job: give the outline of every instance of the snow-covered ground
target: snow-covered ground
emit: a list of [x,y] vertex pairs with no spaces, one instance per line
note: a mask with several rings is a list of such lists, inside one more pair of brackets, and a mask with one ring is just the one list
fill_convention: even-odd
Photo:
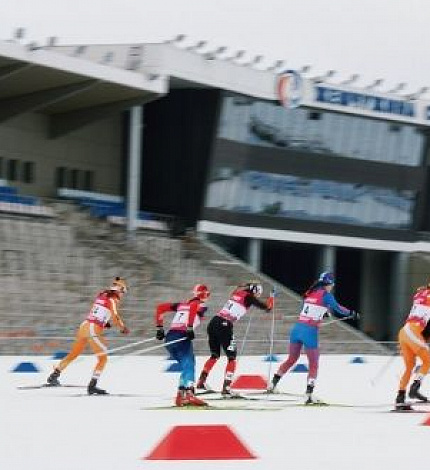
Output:
[[[358,405],[354,407],[312,407],[296,406],[303,400],[268,402],[263,395],[261,401],[220,400],[210,402],[217,406],[232,406],[252,409],[216,410],[151,409],[173,404],[178,374],[164,371],[171,363],[165,357],[111,357],[99,385],[111,392],[111,396],[87,396],[85,388],[18,389],[18,387],[43,383],[56,361],[47,357],[0,357],[0,470],[59,470],[214,469],[261,469],[299,468],[303,470],[372,470],[409,468],[413,459],[421,459],[418,449],[425,449],[430,437],[430,426],[420,425],[430,414],[424,413],[404,414],[390,413],[402,365],[398,357],[385,368],[388,357],[363,356],[365,363],[350,363],[354,356],[325,356],[321,358],[320,371],[316,394],[329,403]],[[187,460],[177,461],[145,459],[176,425],[227,425],[256,458],[252,460]],[[95,358],[86,355],[69,366],[62,376],[63,384],[87,385]],[[259,375],[264,377],[275,372],[278,362],[266,363],[262,357],[244,357],[239,360],[237,375]],[[294,372],[284,377],[279,388],[286,392],[301,394],[305,387],[306,373]],[[215,368],[209,382],[215,389],[221,386],[225,358]],[[10,372],[19,362],[31,362],[41,370],[35,373]],[[270,400],[294,400],[293,396],[279,395]],[[423,393],[430,392],[430,380],[422,386]],[[197,358],[198,370],[206,358]]]

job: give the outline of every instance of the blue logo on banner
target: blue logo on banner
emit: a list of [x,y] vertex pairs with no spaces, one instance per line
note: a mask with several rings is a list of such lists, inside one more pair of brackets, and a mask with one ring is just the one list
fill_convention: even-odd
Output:
[[290,109],[297,108],[301,104],[303,92],[303,81],[301,75],[297,71],[291,70],[287,70],[278,75],[277,84],[277,92],[279,100],[283,106]]
[[[341,90],[318,86],[315,87],[316,93],[316,101],[319,102],[365,110],[372,112],[383,113],[411,117],[416,116],[414,103],[407,101],[397,100],[360,93]],[[427,112],[427,118],[429,118],[429,112]]]

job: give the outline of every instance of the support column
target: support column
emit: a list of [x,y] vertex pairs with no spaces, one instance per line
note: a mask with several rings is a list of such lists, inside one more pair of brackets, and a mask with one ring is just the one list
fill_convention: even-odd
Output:
[[391,339],[395,339],[399,330],[403,323],[406,315],[410,307],[409,288],[409,263],[410,257],[409,253],[399,252],[401,253],[393,253],[392,257],[391,272],[391,278],[390,289],[391,293],[390,297],[391,301],[390,310],[390,319],[389,323],[390,327],[390,335]]
[[369,250],[365,250],[362,257],[360,285],[361,287],[360,301],[359,301],[361,317],[360,322],[360,329],[375,340],[384,341],[389,339],[389,331],[390,289],[387,272],[389,270],[391,254]]
[[249,239],[248,244],[248,250],[247,259],[248,263],[252,266],[255,271],[259,272],[261,269],[261,244],[262,244],[261,240],[257,239]]
[[127,195],[127,231],[130,236],[136,228],[136,221],[140,205],[140,182],[142,137],[143,111],[143,106],[133,106],[130,111],[129,136],[128,174]]
[[316,277],[322,272],[329,271],[335,273],[336,261],[336,247],[327,245],[328,246],[322,246],[320,254],[320,260],[318,269],[318,273],[316,273]]

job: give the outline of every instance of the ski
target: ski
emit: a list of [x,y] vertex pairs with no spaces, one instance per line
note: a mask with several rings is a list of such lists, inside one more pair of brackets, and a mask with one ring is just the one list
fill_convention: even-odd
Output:
[[45,389],[44,388],[52,389],[65,388],[86,388],[86,386],[69,384],[53,385],[48,384],[44,383],[46,384],[36,385],[22,386],[18,386],[17,389],[22,390]]
[[298,398],[293,397],[284,395],[277,395],[267,394],[263,395],[245,394],[241,396],[245,399],[263,402],[268,403],[286,403],[297,402]]
[[219,392],[216,391],[211,389],[198,389],[195,391],[195,395],[198,396],[203,395],[207,395],[219,393]]
[[120,393],[113,393],[97,394],[93,394],[89,395],[88,393],[81,393],[79,394],[75,394],[65,395],[68,397],[96,397],[94,396],[103,397],[116,397],[127,398],[140,397],[144,397],[145,395],[134,394]]
[[218,401],[216,400],[223,401],[232,401],[239,400],[258,401],[262,401],[260,398],[247,396],[248,395],[236,394],[237,393],[230,395],[223,395],[219,393],[218,392],[217,396],[211,396],[207,397],[207,400],[214,401]]
[[185,406],[179,407],[175,405],[159,405],[144,407],[140,409],[144,410],[163,410],[186,411],[279,411],[283,409],[279,407],[255,407],[243,406],[239,405],[219,406],[210,405],[202,406]]
[[387,411],[391,413],[408,414],[412,414],[416,413],[421,414],[423,413],[428,414],[428,410],[420,409],[412,409],[408,410],[396,409],[395,408]]
[[284,396],[297,398],[301,398],[305,396],[306,395],[301,394],[286,392],[278,391],[270,392],[266,390],[262,390],[260,391],[255,391],[249,392],[246,394],[253,396],[253,395],[264,396]]
[[304,406],[309,407],[321,407],[330,406],[330,404],[320,400],[316,400],[318,401],[308,402],[310,403],[306,402],[305,401]]

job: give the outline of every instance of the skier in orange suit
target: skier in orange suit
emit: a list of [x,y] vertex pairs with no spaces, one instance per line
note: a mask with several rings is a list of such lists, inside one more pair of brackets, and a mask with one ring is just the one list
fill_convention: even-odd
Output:
[[127,287],[124,279],[116,277],[109,288],[100,292],[95,299],[86,319],[81,324],[78,330],[75,341],[68,355],[57,364],[47,380],[47,385],[52,386],[60,386],[59,377],[62,371],[75,359],[84,351],[85,347],[89,344],[92,350],[97,357],[97,362],[87,389],[89,394],[107,394],[106,391],[97,387],[97,382],[107,362],[107,349],[106,340],[103,335],[105,329],[110,328],[112,324],[116,326],[122,334],[128,334],[129,331],[120,315],[118,311],[118,305],[122,297],[127,291]]
[[427,398],[419,392],[422,380],[426,376],[430,369],[430,351],[427,342],[430,336],[430,283],[426,286],[418,288],[413,298],[413,302],[412,307],[404,325],[399,333],[399,341],[400,349],[405,365],[405,370],[400,380],[398,393],[396,399],[396,409],[408,411],[412,409],[410,405],[405,403],[406,389],[409,383],[417,358],[421,359],[421,366],[415,374],[413,382],[409,390],[409,398],[416,399],[421,402],[428,402]]

